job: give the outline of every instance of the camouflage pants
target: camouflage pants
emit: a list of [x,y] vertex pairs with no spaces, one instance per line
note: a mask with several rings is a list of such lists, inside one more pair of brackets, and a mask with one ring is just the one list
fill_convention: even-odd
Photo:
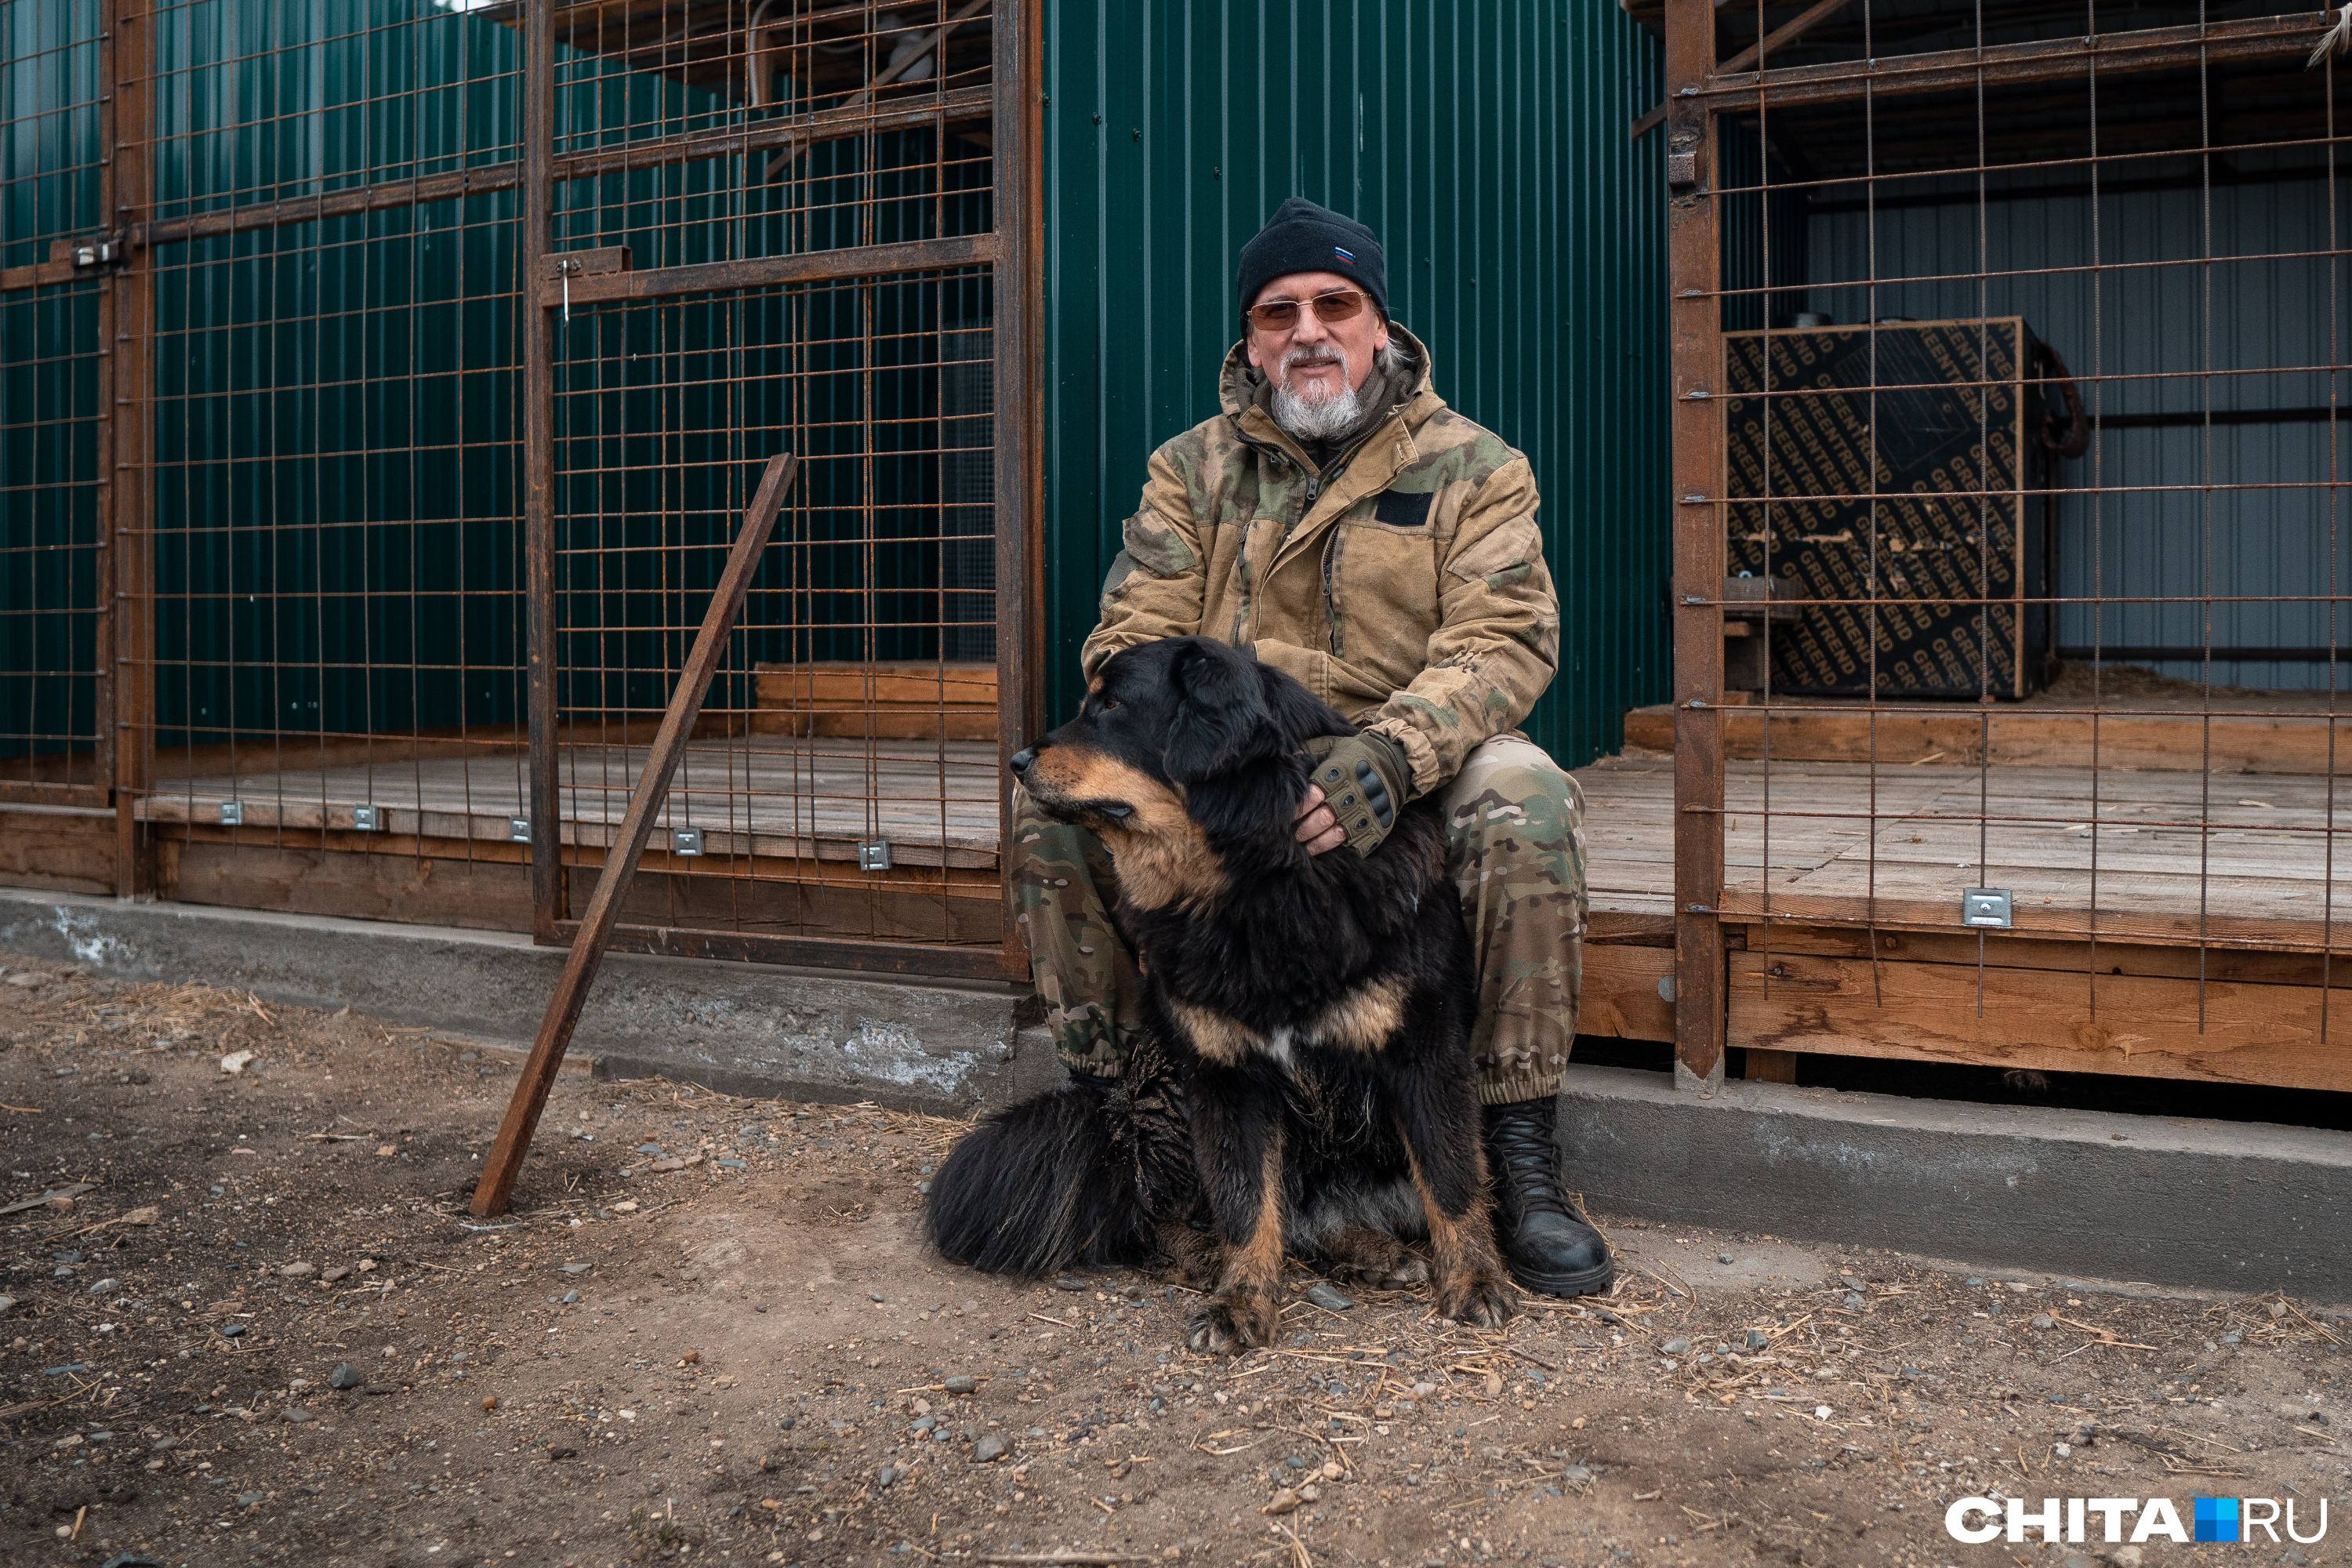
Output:
[[[1580,788],[1539,747],[1508,734],[1478,744],[1457,777],[1437,797],[1446,828],[1449,869],[1458,884],[1480,971],[1479,1006],[1473,1037],[1484,1103],[1507,1103],[1548,1096],[1559,1089],[1575,1034],[1581,942],[1588,911]],[[1139,978],[1132,952],[1111,919],[1118,889],[1111,858],[1093,834],[1046,819],[1017,787],[1014,798],[1014,876],[1017,914],[1058,1048],[1074,1075],[1116,1075],[1131,1049],[1139,1023]]]

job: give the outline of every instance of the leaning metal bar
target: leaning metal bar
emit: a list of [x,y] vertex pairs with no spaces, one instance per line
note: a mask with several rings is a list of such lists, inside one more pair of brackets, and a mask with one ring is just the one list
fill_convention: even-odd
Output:
[[[2328,25],[2321,14],[2310,14],[2134,31],[1727,75],[1691,77],[1698,100],[1727,109],[1840,101],[1864,97],[2063,80],[2086,75],[2095,68],[2102,77],[2128,72],[2199,68],[2226,61],[2309,55]],[[1674,58],[1670,19],[1668,50]]]
[[[621,905],[665,800],[772,531],[784,496],[799,464],[789,453],[772,457],[743,521],[724,574],[715,590],[632,795],[614,853],[608,854],[483,1173],[470,1206],[478,1216],[504,1212],[524,1156],[620,913]],[[547,14],[540,6],[533,13],[535,22]]]
[[1670,375],[1674,395],[1672,418],[1675,765],[1675,1031],[1677,1083],[1710,1092],[1721,1083],[1726,1019],[1725,935],[1718,915],[1724,868],[1722,689],[1723,616],[1719,605],[1726,559],[1725,482],[1721,384],[1719,205],[1710,188],[1717,163],[1713,110],[1681,91],[1704,83],[1715,62],[1712,0],[1665,0],[1669,201],[1668,218]]
[[[566,915],[557,787],[558,698],[554,593],[555,542],[552,487],[554,393],[551,312],[543,307],[520,310],[523,359],[523,504],[526,561],[529,767],[528,802],[533,936],[544,943],[556,941],[555,924]],[[520,284],[527,300],[547,264],[552,188],[553,84],[552,0],[534,0],[525,18],[522,71],[523,179],[518,215]]]

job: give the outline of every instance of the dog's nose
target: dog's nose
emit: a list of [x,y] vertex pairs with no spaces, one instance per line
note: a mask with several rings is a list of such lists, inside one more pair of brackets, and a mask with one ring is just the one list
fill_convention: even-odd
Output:
[[1010,758],[1009,766],[1017,778],[1024,776],[1035,759],[1036,753],[1034,748],[1024,748]]

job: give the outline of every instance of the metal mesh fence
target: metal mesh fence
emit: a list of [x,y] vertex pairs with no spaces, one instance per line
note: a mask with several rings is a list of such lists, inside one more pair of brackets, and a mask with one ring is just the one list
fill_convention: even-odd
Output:
[[1675,858],[1685,993],[1704,997],[1676,1023],[1683,1063],[1705,1078],[1735,1044],[1773,1077],[1812,1052],[2348,1088],[2331,996],[2343,941],[2336,750],[2346,618],[2341,115],[2352,103],[2321,12],[2210,4],[2117,13],[2090,4],[1996,7],[1876,0],[1785,13],[1669,2],[1663,16],[1678,72],[1664,116],[1676,213],[1677,686],[1673,796],[1694,827]]

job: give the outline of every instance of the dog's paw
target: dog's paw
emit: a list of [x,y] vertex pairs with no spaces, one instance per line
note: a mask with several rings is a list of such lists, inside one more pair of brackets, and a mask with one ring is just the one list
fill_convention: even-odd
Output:
[[1278,1325],[1276,1314],[1265,1299],[1255,1293],[1233,1292],[1211,1298],[1189,1322],[1189,1344],[1196,1353],[1221,1355],[1272,1344]]
[[1437,1293],[1437,1310],[1441,1316],[1475,1328],[1500,1328],[1514,1310],[1508,1288],[1498,1275],[1474,1270],[1442,1283]]

